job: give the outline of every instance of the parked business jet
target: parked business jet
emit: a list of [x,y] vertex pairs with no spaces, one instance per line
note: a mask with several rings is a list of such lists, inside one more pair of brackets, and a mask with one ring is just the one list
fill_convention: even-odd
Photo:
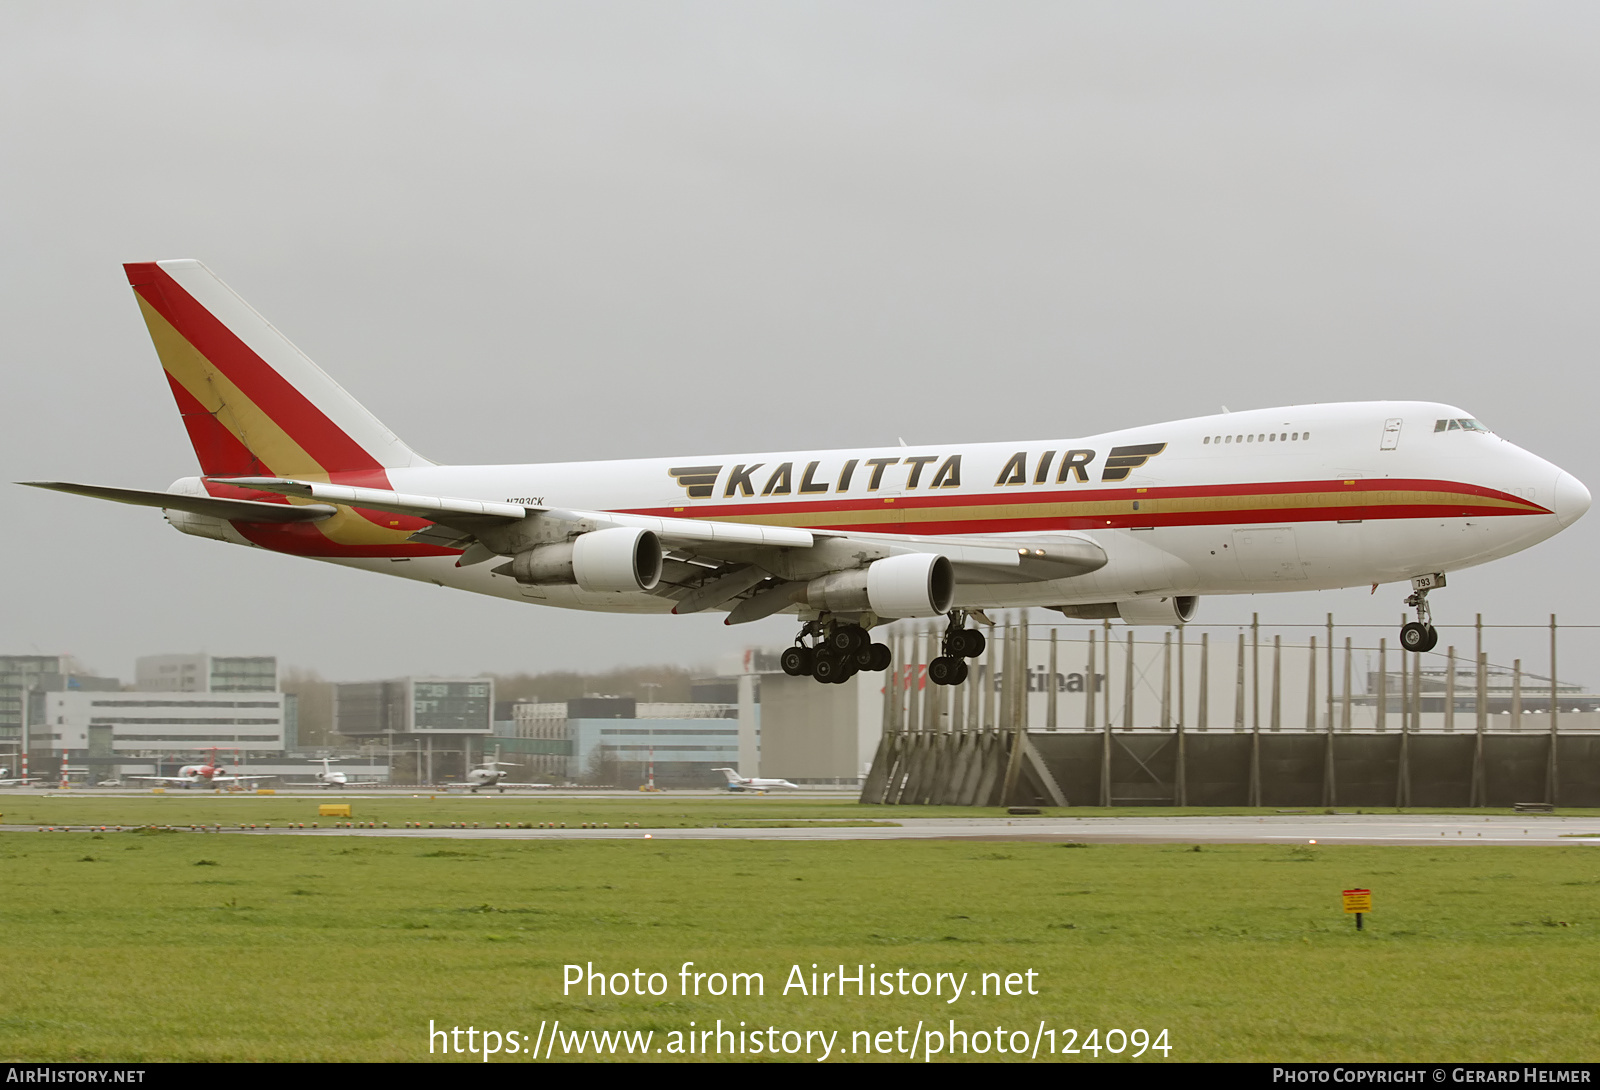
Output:
[[731,792],[752,792],[761,793],[771,789],[787,789],[800,790],[800,786],[786,780],[770,778],[749,778],[741,776],[736,770],[729,768],[719,768],[711,770],[724,773],[727,780],[726,789]]
[[198,261],[174,260],[124,266],[201,466],[201,475],[181,478],[165,492],[54,482],[29,482],[47,488],[160,509],[181,532],[549,606],[634,613],[725,611],[728,625],[795,612],[802,626],[782,665],[827,683],[889,666],[889,648],[868,634],[889,619],[948,617],[942,652],[928,667],[930,681],[960,683],[984,639],[966,620],[996,607],[1049,607],[1070,617],[1168,625],[1191,619],[1199,596],[1409,582],[1416,619],[1402,628],[1401,645],[1422,652],[1436,643],[1427,597],[1451,572],[1507,556],[1556,534],[1588,510],[1591,495],[1571,474],[1493,434],[1462,408],[1416,401],[1306,405],[1218,415],[1070,439],[501,466],[437,466],[409,448]]
[[500,747],[496,746],[493,757],[485,759],[480,767],[470,770],[462,783],[446,785],[452,787],[467,787],[472,793],[476,793],[480,787],[498,789],[502,794],[508,788],[531,789],[551,788],[551,784],[506,782],[505,777],[509,774],[501,765],[515,765],[515,763],[502,761],[500,757]]
[[325,756],[322,760],[323,770],[314,774],[315,779],[310,782],[290,782],[283,786],[291,788],[310,787],[321,787],[334,789],[361,788],[382,786],[376,781],[351,781],[344,772],[331,770],[330,763],[335,759]]

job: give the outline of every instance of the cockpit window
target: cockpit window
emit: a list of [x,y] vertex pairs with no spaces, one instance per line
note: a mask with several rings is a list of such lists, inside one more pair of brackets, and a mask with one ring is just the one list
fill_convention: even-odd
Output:
[[1465,418],[1463,419],[1446,419],[1436,420],[1434,432],[1461,430],[1474,431],[1486,434],[1492,434],[1488,428],[1475,419]]

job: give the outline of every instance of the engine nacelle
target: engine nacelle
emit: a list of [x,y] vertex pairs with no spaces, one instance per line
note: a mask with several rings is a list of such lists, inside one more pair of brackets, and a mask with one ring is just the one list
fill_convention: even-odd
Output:
[[809,581],[798,599],[817,609],[837,613],[872,612],[883,618],[929,617],[944,615],[952,606],[955,584],[953,569],[948,558],[941,555],[920,553],[893,556],[875,561],[863,569],[834,573]]
[[1053,607],[1067,617],[1086,619],[1099,619],[1118,618],[1130,625],[1156,625],[1169,626],[1190,621],[1196,613],[1198,596],[1169,596],[1135,599],[1106,603],[1094,603]]
[[656,587],[662,571],[663,555],[658,538],[653,532],[642,529],[617,527],[583,533],[570,542],[544,545],[516,555],[510,565],[512,575],[520,583],[530,585],[576,585],[585,591],[646,591]]

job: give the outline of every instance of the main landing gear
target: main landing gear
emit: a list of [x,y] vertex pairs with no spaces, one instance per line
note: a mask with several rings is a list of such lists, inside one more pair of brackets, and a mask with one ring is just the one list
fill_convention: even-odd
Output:
[[1431,612],[1428,606],[1427,597],[1430,591],[1446,585],[1445,576],[1441,573],[1411,579],[1413,594],[1406,599],[1405,604],[1416,609],[1417,621],[1404,624],[1400,632],[1400,644],[1404,650],[1419,653],[1431,651],[1438,642],[1438,634],[1431,622]]
[[780,657],[780,664],[785,673],[791,676],[811,676],[823,684],[840,684],[859,671],[882,672],[891,664],[892,654],[887,645],[872,642],[867,630],[859,625],[813,620],[804,625],[793,646],[785,650]]
[[[840,684],[859,671],[880,672],[888,669],[893,655],[886,644],[872,642],[866,629],[857,624],[819,619],[804,624],[793,646],[783,652],[779,660],[783,671],[790,676],[810,676],[825,684]],[[968,677],[969,669],[966,660],[982,654],[986,646],[986,639],[981,631],[964,627],[968,615],[962,610],[953,610],[948,614],[949,623],[943,637],[940,655],[927,665],[927,679],[937,685],[958,685]]]
[[963,610],[952,610],[949,615],[949,622],[942,641],[942,655],[933,659],[927,666],[927,678],[937,685],[958,685],[965,681],[969,673],[969,666],[965,660],[977,657],[986,648],[986,639],[980,630],[965,628],[966,614]]

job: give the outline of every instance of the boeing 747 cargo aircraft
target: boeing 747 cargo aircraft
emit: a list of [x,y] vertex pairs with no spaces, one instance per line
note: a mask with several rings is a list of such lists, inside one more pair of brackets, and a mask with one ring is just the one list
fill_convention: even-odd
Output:
[[1555,535],[1587,511],[1591,495],[1572,475],[1494,434],[1463,408],[1415,400],[1320,404],[1229,413],[1094,435],[997,443],[681,456],[640,460],[483,466],[440,466],[420,457],[198,261],[173,260],[125,266],[201,469],[160,491],[35,481],[41,487],[160,509],[180,532],[542,605],[629,613],[722,611],[733,625],[788,611],[801,625],[783,668],[830,684],[889,665],[889,648],[868,633],[897,618],[949,618],[942,650],[927,672],[937,684],[959,684],[985,640],[967,618],[995,608],[1044,607],[1074,618],[1118,618],[1130,624],[1177,624],[1193,617],[1199,596],[1407,583],[1417,619],[1402,628],[1402,646],[1420,653],[1436,643],[1427,597],[1450,572],[1507,556]]

